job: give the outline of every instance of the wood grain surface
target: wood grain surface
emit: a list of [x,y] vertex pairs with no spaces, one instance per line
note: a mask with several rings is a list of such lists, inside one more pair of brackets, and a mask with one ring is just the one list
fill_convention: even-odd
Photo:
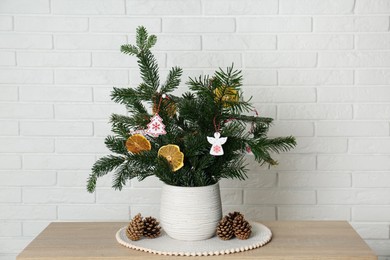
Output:
[[375,255],[348,223],[344,221],[267,221],[262,223],[269,227],[273,233],[273,237],[270,243],[260,248],[244,252],[220,256],[200,257],[180,257],[155,255],[126,248],[117,243],[115,235],[119,229],[127,224],[126,222],[62,222],[52,223],[40,234],[18,255],[17,260],[45,260],[49,259],[64,260],[105,260],[110,259],[117,260],[140,259],[185,259],[189,260],[196,259],[300,259],[344,259],[378,259]]

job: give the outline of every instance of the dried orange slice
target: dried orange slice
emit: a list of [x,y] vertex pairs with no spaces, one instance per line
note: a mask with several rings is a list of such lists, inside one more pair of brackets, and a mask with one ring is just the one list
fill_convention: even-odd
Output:
[[220,87],[215,89],[214,94],[216,95],[215,99],[217,100],[221,100],[223,104],[224,107],[228,107],[232,105],[230,104],[225,102],[238,102],[239,100],[239,96],[238,92],[235,88],[231,87],[228,87],[222,86]]
[[184,155],[180,150],[179,146],[171,144],[170,144],[163,146],[159,149],[158,154],[158,156],[162,156],[163,157],[168,161],[171,166],[173,171],[177,171],[178,170],[184,166]]
[[143,151],[147,151],[151,150],[151,145],[149,141],[141,134],[134,134],[127,139],[126,143],[126,147],[129,152],[135,153],[139,153]]

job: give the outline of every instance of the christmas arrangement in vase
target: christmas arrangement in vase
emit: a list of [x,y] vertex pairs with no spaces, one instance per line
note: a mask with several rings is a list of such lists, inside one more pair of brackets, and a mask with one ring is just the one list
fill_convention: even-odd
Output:
[[[171,194],[180,188],[191,187],[192,193],[197,188],[212,187],[219,196],[218,181],[223,178],[243,180],[247,177],[245,160],[246,154],[251,153],[259,164],[277,165],[277,161],[272,158],[272,153],[287,151],[297,145],[293,136],[270,138],[266,135],[273,120],[272,118],[258,116],[249,99],[245,99],[242,90],[242,76],[240,71],[230,67],[216,71],[213,76],[201,76],[189,79],[186,83],[188,90],[181,95],[175,95],[174,91],[181,83],[182,69],[178,67],[171,68],[165,80],[160,79],[158,64],[151,50],[157,40],[156,35],[149,35],[143,26],[137,28],[136,45],[128,44],[121,46],[121,51],[137,58],[142,81],[137,87],[114,88],[111,95],[113,101],[125,105],[128,111],[127,115],[113,114],[110,119],[113,134],[105,138],[105,144],[112,153],[97,160],[88,179],[87,190],[92,193],[96,188],[97,179],[113,171],[113,188],[121,190],[129,180],[136,178],[141,181],[150,176],[155,176],[171,188],[166,193]],[[212,225],[215,231],[222,217],[220,205]],[[164,222],[161,218],[161,227],[165,230]],[[169,203],[175,204],[175,197]]]

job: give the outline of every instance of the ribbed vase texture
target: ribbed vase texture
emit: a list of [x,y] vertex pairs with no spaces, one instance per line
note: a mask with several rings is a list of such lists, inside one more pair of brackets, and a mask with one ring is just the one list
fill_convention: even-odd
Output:
[[175,239],[192,241],[199,240],[209,239],[215,234],[216,228],[222,216],[222,210],[219,183],[210,186],[194,187],[181,187],[168,185],[164,185],[162,189],[160,211],[160,222],[163,229],[169,236]]

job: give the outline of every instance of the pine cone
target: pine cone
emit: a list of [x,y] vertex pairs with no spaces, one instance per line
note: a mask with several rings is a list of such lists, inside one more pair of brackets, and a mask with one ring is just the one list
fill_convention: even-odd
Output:
[[232,223],[226,215],[219,223],[217,227],[216,233],[219,238],[223,240],[227,240],[231,239],[234,235],[234,231],[232,225]]
[[147,217],[143,220],[144,226],[143,235],[148,238],[155,238],[161,235],[161,228],[159,225],[159,223],[156,218],[151,217]]
[[126,233],[127,237],[131,240],[134,241],[138,240],[142,237],[144,228],[144,223],[141,214],[139,213],[132,219],[127,228]]
[[234,229],[234,233],[237,238],[243,240],[245,240],[249,238],[251,234],[251,226],[248,221],[246,221],[242,215],[236,217],[233,222]]
[[[239,212],[236,211],[232,213],[227,213],[229,214],[225,217],[229,218],[227,219],[232,222],[232,225],[234,220],[234,219],[239,216],[245,217],[243,216],[244,215]],[[234,229],[234,226],[233,227]]]

